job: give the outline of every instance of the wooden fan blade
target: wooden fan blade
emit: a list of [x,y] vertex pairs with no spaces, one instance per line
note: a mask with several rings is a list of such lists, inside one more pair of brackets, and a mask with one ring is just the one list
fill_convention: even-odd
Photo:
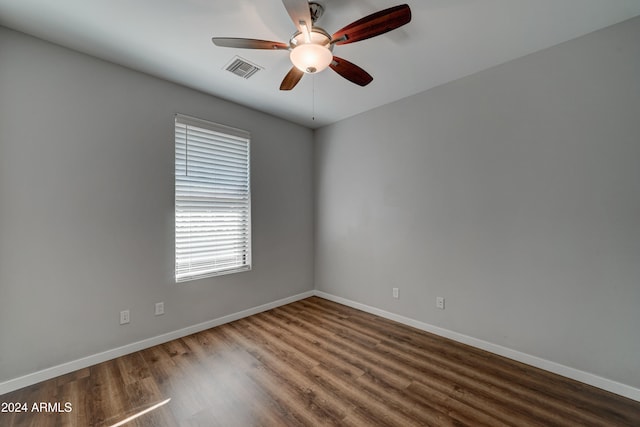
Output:
[[290,90],[294,88],[303,76],[304,72],[300,70],[294,66],[287,74],[283,80],[280,86],[280,90]]
[[282,0],[284,6],[291,18],[296,28],[303,32],[305,32],[301,27],[305,27],[310,31],[313,25],[310,12],[310,8],[309,4],[307,0]]
[[344,59],[334,56],[330,67],[344,78],[360,86],[367,86],[373,79],[373,77],[360,67]]
[[407,4],[396,6],[374,13],[352,23],[334,33],[331,40],[337,40],[335,44],[342,45],[366,39],[382,34],[400,27],[411,21],[411,11],[409,6]]
[[224,47],[250,49],[284,50],[289,50],[289,45],[284,43],[272,41],[254,39],[238,38],[225,38],[215,37],[211,40],[216,46]]

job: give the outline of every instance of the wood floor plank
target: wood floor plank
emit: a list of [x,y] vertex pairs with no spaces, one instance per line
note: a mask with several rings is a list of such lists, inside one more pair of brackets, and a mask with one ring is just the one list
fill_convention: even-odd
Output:
[[377,353],[374,349],[367,345],[361,345],[355,344],[340,334],[332,331],[325,325],[319,325],[316,317],[307,314],[304,319],[298,320],[301,327],[313,332],[323,343],[325,351],[329,354],[334,354],[348,364],[357,368],[365,372],[374,372],[377,376],[384,377],[391,383],[395,384],[399,387],[407,386],[410,382],[409,378],[406,374],[404,367],[392,364],[385,360],[378,357]]
[[[108,426],[131,417],[130,426],[413,426],[640,426],[640,403],[459,343],[317,297],[312,297],[246,318],[137,352],[0,396],[0,402],[72,403],[72,412],[55,411],[0,414],[0,425],[9,427]],[[143,414],[146,410],[168,399],[164,405]]]
[[[253,370],[250,375],[256,382],[260,382],[265,390],[276,396],[282,394],[281,390],[291,390],[293,394],[285,396],[289,407],[295,408],[298,414],[301,408],[313,415],[314,419],[313,424],[319,425],[338,421],[344,417],[341,402],[334,396],[317,387],[311,380],[308,375],[309,370],[318,365],[317,361],[297,349],[290,346],[284,341],[274,337],[270,346],[264,346],[254,350],[254,356],[260,359],[263,369]],[[249,345],[251,340],[257,339],[254,331],[249,328],[245,328],[236,339]],[[306,360],[302,363],[295,360],[301,357]]]

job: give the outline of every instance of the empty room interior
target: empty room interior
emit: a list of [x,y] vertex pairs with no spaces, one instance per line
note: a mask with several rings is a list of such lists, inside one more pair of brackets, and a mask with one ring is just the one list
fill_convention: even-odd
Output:
[[365,1],[304,0],[216,1],[0,0],[0,426],[30,426],[473,425],[640,425],[640,3],[636,0],[507,1],[501,0]]

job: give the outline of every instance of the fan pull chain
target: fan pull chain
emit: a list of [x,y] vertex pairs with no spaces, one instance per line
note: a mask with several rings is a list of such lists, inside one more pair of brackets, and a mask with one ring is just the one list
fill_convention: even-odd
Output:
[[315,75],[312,75],[312,121],[315,121]]

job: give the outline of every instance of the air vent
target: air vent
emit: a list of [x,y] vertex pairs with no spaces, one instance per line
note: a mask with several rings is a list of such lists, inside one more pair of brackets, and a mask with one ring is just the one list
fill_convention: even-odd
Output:
[[236,75],[247,79],[263,68],[237,56],[236,55],[224,69]]

